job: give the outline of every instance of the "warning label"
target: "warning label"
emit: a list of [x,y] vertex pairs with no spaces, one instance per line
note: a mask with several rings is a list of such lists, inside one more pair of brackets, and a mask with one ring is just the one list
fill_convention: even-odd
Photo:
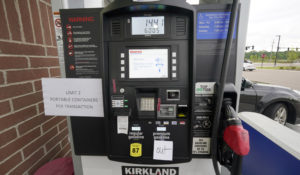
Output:
[[194,136],[193,141],[192,154],[196,154],[201,155],[206,154],[210,154],[210,144],[211,138],[195,137]]

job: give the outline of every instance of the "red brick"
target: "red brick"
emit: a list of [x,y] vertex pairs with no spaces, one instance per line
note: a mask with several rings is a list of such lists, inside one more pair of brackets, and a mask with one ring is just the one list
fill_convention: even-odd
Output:
[[48,15],[47,14],[47,8],[45,4],[41,2],[38,4],[40,5],[40,9],[42,21],[42,26],[44,30],[44,32],[45,44],[50,45],[52,45],[51,38],[50,28]]
[[29,0],[30,4],[31,13],[32,15],[32,19],[34,30],[35,37],[36,39],[36,43],[41,44],[43,44],[43,39],[40,21],[41,21],[40,18],[38,8],[37,0]]
[[42,0],[45,2],[51,4],[51,0]]
[[41,56],[45,55],[45,51],[43,47],[41,46],[34,45],[28,44],[24,44],[14,43],[10,42],[0,41],[0,49],[2,52],[2,54],[6,54],[21,55],[34,55]]
[[58,157],[65,157],[65,156],[71,149],[70,145],[66,145],[64,148],[62,148],[61,152],[56,156]]
[[61,68],[51,68],[50,71],[50,76],[52,77],[56,77],[61,76],[60,69]]
[[30,174],[30,175],[35,173],[37,169],[44,165],[45,164],[50,161],[54,158],[56,157],[54,157],[61,149],[58,144],[56,147],[44,156],[43,157],[40,161],[31,168],[28,170],[28,174]]
[[18,130],[21,135],[22,135],[32,129],[38,126],[40,126],[40,125],[48,120],[49,120],[49,118],[44,116],[43,114],[40,115],[35,117],[25,122],[18,126]]
[[4,84],[4,76],[3,72],[0,72],[0,85],[3,84]]
[[19,152],[1,164],[0,165],[0,174],[4,175],[5,174],[17,165],[22,161],[22,157],[20,152]]
[[31,20],[29,11],[28,2],[27,0],[19,0],[19,5],[21,16],[22,23],[23,25],[23,29],[26,43],[27,42],[29,42],[33,43],[34,41],[33,36],[33,32]]
[[40,113],[44,112],[44,103],[40,103],[38,106],[39,111]]
[[48,154],[51,160],[58,158],[58,155],[57,154],[61,151],[61,147],[59,143],[58,145],[57,145],[53,148],[47,153],[45,154]]
[[21,31],[19,18],[16,7],[15,1],[9,0],[4,0],[5,4],[6,4],[6,8],[7,14],[9,25],[10,31],[12,35],[12,39],[21,41]]
[[24,83],[26,84],[21,84],[8,86],[4,87],[0,87],[0,100],[1,100],[17,96],[25,94],[32,92],[33,92],[32,84],[30,83]]
[[0,69],[10,69],[27,68],[28,66],[28,65],[27,61],[25,57],[7,57],[3,56],[5,57],[0,57]]
[[37,162],[38,162],[39,158],[40,160],[44,155],[45,154],[43,149],[42,148],[40,149],[36,152],[29,158],[23,162],[19,165],[18,164],[17,168],[12,171],[11,174],[24,174],[31,166]]
[[4,101],[6,102],[0,102],[0,115],[6,114],[10,112],[11,110],[10,105],[8,101]]
[[31,66],[31,67],[35,68],[42,67],[50,67],[59,66],[59,62],[58,58],[30,58]]
[[42,88],[41,80],[36,81],[34,83],[35,91],[39,91],[43,89]]
[[24,157],[26,158],[32,154],[32,152],[33,152],[41,147],[45,145],[46,142],[52,138],[58,133],[57,128],[54,128],[47,133],[36,140],[29,145],[27,146],[23,149]]
[[61,144],[62,148],[66,146],[68,144],[69,144],[68,136],[64,138],[61,142]]
[[37,107],[33,106],[15,113],[2,118],[0,118],[0,130],[2,130],[10,127],[17,124],[18,123],[27,119],[37,114],[36,108]]
[[[46,52],[47,50],[47,56],[58,56],[58,52],[57,47],[47,47],[46,50],[47,48]],[[56,41],[55,42],[56,44]]]
[[1,147],[11,141],[17,137],[17,133],[15,128],[13,128],[0,134],[0,147]]
[[72,153],[71,150],[70,150],[65,157],[72,157]]
[[65,130],[61,132],[56,136],[49,141],[46,145],[46,151],[48,152],[50,150],[56,145],[65,137],[68,135],[68,131],[66,128]]
[[52,40],[52,45],[56,46],[57,45],[56,42],[55,28],[53,20],[52,8],[49,6],[47,6],[48,14],[50,25],[51,34]]
[[17,98],[13,100],[13,106],[15,110],[17,110],[25,107],[39,102],[43,100],[42,93],[43,92],[39,92],[32,94]]
[[17,139],[4,147],[0,148],[0,161],[4,160],[6,158],[16,152],[22,148],[30,142],[41,135],[40,128],[37,128],[29,133]]
[[11,71],[7,71],[7,82],[10,83],[19,82],[23,81],[39,79],[43,77],[49,77],[48,70],[49,69],[30,69],[32,70],[27,70]]
[[63,120],[64,120],[64,117],[53,117],[53,119],[49,120],[49,121],[42,125],[43,132],[46,132],[50,129],[55,126]]
[[0,32],[0,38],[3,39],[9,39],[9,35],[8,28],[6,21],[5,14],[2,1],[0,1],[0,21],[4,21],[1,23]]
[[63,122],[59,124],[59,131],[61,131],[65,129],[66,127],[67,129],[67,120],[64,120]]

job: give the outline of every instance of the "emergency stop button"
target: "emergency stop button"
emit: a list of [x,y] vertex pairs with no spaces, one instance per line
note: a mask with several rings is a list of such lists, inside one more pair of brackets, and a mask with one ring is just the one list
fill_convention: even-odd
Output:
[[130,156],[133,157],[141,157],[142,155],[142,144],[138,143],[132,143],[130,146]]

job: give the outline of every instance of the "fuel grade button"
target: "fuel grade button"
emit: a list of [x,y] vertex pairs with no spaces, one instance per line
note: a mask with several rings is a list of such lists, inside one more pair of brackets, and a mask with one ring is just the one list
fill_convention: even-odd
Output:
[[141,157],[142,155],[142,144],[138,143],[132,143],[130,146],[130,156],[133,157]]

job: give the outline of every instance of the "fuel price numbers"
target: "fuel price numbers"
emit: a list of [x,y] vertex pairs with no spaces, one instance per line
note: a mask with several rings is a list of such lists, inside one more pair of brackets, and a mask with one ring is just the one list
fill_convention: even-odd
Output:
[[161,35],[165,34],[164,16],[152,16],[150,17],[132,17],[132,25],[131,27],[132,31],[132,35]]

